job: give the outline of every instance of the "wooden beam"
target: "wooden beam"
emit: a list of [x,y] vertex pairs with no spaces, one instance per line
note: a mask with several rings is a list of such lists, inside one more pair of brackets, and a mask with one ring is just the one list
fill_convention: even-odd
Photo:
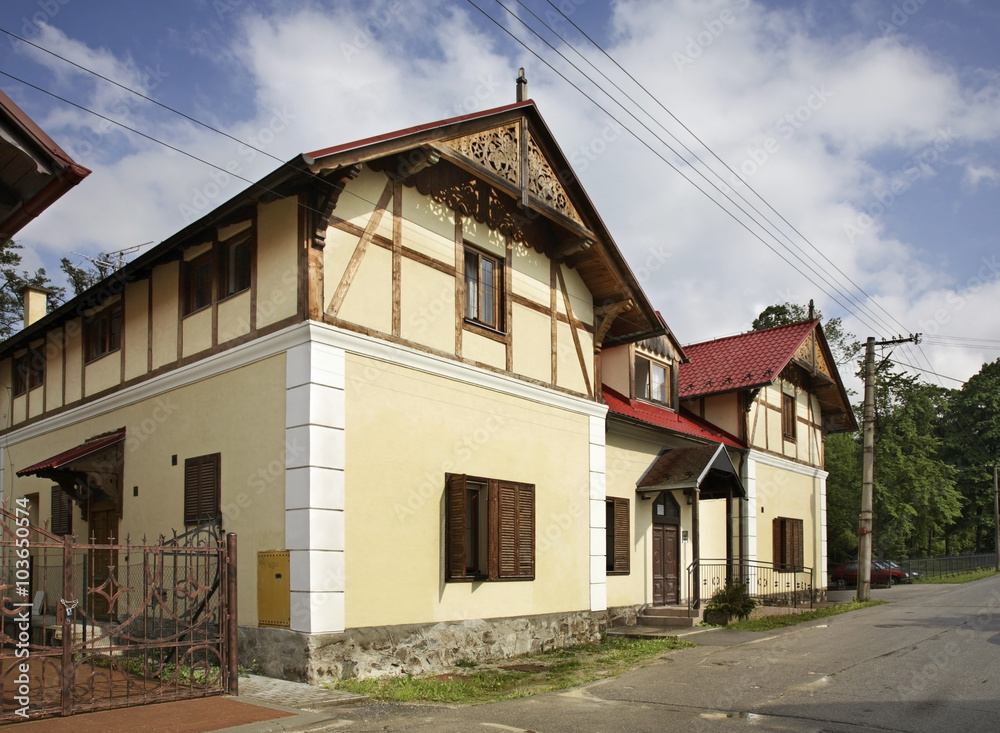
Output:
[[625,300],[595,308],[595,317],[600,320],[594,335],[594,345],[595,351],[600,351],[602,347],[604,338],[610,329],[615,319],[621,313],[630,310],[634,305],[631,299]]
[[357,273],[366,250],[387,208],[389,200],[393,196],[394,181],[388,180],[364,231],[347,266],[335,293],[327,309],[328,313],[334,315],[338,312]]
[[569,319],[569,324],[582,373],[588,395],[592,397],[594,393],[591,384],[589,376],[587,371],[585,358],[583,354],[582,347],[576,325],[576,320],[574,316],[568,291],[562,271],[561,266],[557,264],[556,270],[560,288],[563,296],[565,308]]
[[311,246],[322,250],[325,246],[326,232],[329,225],[330,218],[348,182],[356,178],[361,173],[361,165],[354,165],[334,171],[321,177],[321,181],[327,186],[321,193],[315,208],[317,213]]
[[395,180],[393,186],[393,227],[392,232],[393,236],[392,259],[392,332],[394,336],[400,336],[401,332],[401,272],[402,250],[402,192],[403,186],[401,181]]

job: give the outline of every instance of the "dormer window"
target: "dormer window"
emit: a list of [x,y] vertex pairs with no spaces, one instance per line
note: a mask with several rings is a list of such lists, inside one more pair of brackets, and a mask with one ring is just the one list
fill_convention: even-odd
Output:
[[635,361],[635,394],[636,398],[669,406],[671,402],[671,382],[669,366],[651,360],[636,354]]

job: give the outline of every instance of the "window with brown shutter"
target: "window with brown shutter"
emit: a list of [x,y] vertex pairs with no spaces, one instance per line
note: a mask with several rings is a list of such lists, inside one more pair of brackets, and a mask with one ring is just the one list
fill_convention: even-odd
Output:
[[621,575],[630,573],[630,511],[628,498],[606,498],[606,570],[608,575]]
[[185,525],[200,524],[213,521],[220,517],[220,476],[221,454],[216,453],[185,459],[184,498],[184,521]]
[[779,517],[773,520],[772,527],[772,547],[774,570],[790,571],[802,570],[804,566],[804,529],[803,520]]
[[60,535],[72,534],[72,498],[58,486],[51,486],[51,518],[50,529],[53,534]]
[[796,426],[797,422],[796,415],[796,400],[794,396],[782,393],[782,430],[785,439],[793,441],[796,439]]
[[452,581],[497,580],[529,580],[534,578],[534,485],[474,477],[463,474],[446,474],[446,580]]

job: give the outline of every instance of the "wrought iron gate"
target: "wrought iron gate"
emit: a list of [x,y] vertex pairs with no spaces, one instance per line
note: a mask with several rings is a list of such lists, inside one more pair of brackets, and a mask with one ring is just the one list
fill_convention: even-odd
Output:
[[83,545],[29,523],[27,508],[16,506],[0,508],[0,596],[2,627],[0,634],[0,723],[4,722],[183,698],[236,693],[238,677],[236,659],[236,535],[222,536],[219,524],[205,525],[154,544],[100,542],[96,537]]

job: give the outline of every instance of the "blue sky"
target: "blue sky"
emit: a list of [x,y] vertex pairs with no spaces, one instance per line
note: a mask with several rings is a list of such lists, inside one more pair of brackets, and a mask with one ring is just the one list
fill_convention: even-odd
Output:
[[[815,300],[826,317],[840,316],[859,338],[922,331],[925,344],[896,351],[899,361],[963,380],[1000,355],[1000,20],[1000,5],[982,0],[862,0],[836,3],[734,0],[553,0],[569,21],[546,0],[502,0],[579,68],[572,68],[493,0],[474,0],[500,27],[465,0],[264,2],[249,0],[179,0],[170,4],[71,0],[7,0],[0,27],[227,133],[228,138],[130,94],[9,35],[0,35],[0,70],[237,174],[229,175],[2,75],[0,86],[94,175],[18,235],[29,263],[58,275],[58,259],[74,251],[91,254],[162,240],[286,160],[307,151],[513,101],[516,69],[526,67],[529,91],[646,291],[684,343],[740,332],[771,302]],[[726,213],[759,230],[695,172],[743,195],[777,224],[777,239],[760,234],[781,258]],[[632,77],[627,76],[577,31],[570,20],[598,42]],[[663,157],[723,203],[721,208],[663,161]],[[620,91],[585,65],[577,50],[621,87]],[[695,161],[665,131],[673,134],[712,168]],[[526,7],[565,37],[552,37]],[[664,140],[690,161],[678,161]],[[553,67],[514,41],[520,39]],[[959,383],[927,376],[948,387]]]

